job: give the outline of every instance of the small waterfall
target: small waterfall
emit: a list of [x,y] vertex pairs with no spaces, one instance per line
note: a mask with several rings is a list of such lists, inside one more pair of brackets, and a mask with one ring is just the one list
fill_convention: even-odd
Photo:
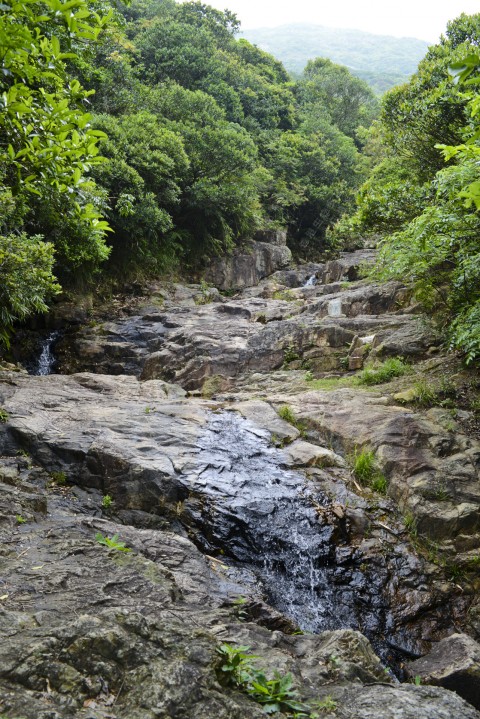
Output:
[[42,376],[48,375],[52,373],[53,367],[56,360],[53,351],[53,346],[60,335],[59,331],[54,331],[47,336],[43,342],[41,352],[32,372],[33,375]]
[[267,432],[260,432],[234,412],[221,412],[211,416],[198,441],[198,459],[189,466],[189,474],[183,477],[189,492],[202,498],[203,518],[198,514],[198,506],[195,500],[195,524],[206,533],[196,535],[206,551],[211,552],[218,548],[225,550],[225,556],[254,571],[267,601],[295,621],[302,629],[314,632],[345,627],[380,630],[386,612],[374,605],[380,592],[372,587],[373,596],[366,600],[369,590],[366,579],[354,564],[338,566],[335,560],[337,547],[333,527],[322,519],[318,509],[329,504],[328,498],[306,482],[304,474],[285,468],[282,451],[270,445]]
[[303,286],[304,288],[314,286],[317,284],[317,278],[315,274],[314,274],[308,278]]

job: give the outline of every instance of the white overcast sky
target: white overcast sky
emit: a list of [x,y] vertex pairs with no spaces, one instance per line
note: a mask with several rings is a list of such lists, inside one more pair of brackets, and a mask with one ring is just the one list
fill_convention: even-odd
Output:
[[413,37],[432,43],[436,42],[445,29],[447,21],[453,19],[463,12],[471,14],[480,12],[480,0],[393,0],[314,0],[203,0],[208,4],[222,10],[227,8],[235,12],[241,21],[243,28],[272,27],[288,23],[309,23],[333,27],[358,29],[378,34]]

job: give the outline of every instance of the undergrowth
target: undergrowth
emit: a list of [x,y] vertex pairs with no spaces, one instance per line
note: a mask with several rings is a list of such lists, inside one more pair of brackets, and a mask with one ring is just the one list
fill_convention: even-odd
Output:
[[399,357],[393,357],[387,359],[381,364],[366,367],[357,375],[359,384],[368,385],[374,385],[388,382],[397,377],[401,376],[410,371],[410,366]]
[[362,485],[367,487],[381,494],[385,494],[387,489],[387,480],[376,464],[375,454],[372,450],[356,448],[353,454],[348,457],[349,464],[354,475]]
[[245,646],[234,647],[228,644],[224,643],[216,649],[222,660],[217,669],[217,677],[221,684],[233,687],[244,692],[252,699],[262,705],[265,714],[281,713],[293,719],[319,719],[320,715],[317,711],[329,713],[337,708],[337,702],[329,696],[318,702],[303,702],[300,697],[298,691],[295,687],[291,673],[283,674],[275,671],[272,679],[268,679],[264,669],[258,667],[255,661],[258,657],[249,653],[249,647]]
[[355,375],[338,376],[314,379],[311,372],[306,374],[305,379],[313,389],[324,390],[334,389],[342,387],[369,386],[388,382],[411,371],[410,365],[399,357],[387,358],[384,362],[369,365]]

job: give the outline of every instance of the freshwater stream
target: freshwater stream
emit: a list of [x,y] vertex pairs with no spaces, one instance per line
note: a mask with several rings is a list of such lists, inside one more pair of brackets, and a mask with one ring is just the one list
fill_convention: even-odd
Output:
[[203,498],[202,518],[196,513],[194,521],[200,530],[197,540],[209,554],[219,549],[235,563],[253,568],[267,602],[293,620],[302,630],[316,632],[347,627],[360,630],[374,640],[379,652],[385,657],[390,651],[383,637],[389,621],[388,610],[382,597],[380,575],[377,585],[360,570],[360,561],[349,560],[339,563],[336,553],[339,547],[338,527],[325,522],[321,509],[332,502],[300,473],[286,468],[282,451],[271,445],[269,433],[256,427],[235,412],[223,411],[213,414],[198,444],[199,452],[190,472],[183,480],[192,495]]

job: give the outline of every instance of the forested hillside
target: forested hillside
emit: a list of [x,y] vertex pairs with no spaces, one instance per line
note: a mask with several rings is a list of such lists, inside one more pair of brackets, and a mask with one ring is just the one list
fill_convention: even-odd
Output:
[[356,215],[343,220],[337,228],[337,234],[352,238],[372,233],[383,238],[378,274],[383,278],[397,278],[412,285],[419,300],[439,321],[451,346],[463,350],[468,363],[480,358],[480,99],[480,14],[472,16],[463,15],[448,25],[445,36],[439,44],[431,47],[410,82],[392,90],[385,95],[380,121],[371,129],[365,151],[376,158],[377,163],[370,177],[360,190]]
[[[384,275],[413,281],[420,299],[442,316],[454,346],[461,348],[471,362],[480,354],[480,291],[478,143],[480,16],[462,16],[450,24],[441,43],[430,48],[411,81],[386,93],[379,123],[379,102],[369,87],[343,67],[321,58],[310,60],[301,78],[293,82],[281,62],[238,36],[238,18],[198,2],[177,4],[172,0],[137,0],[127,7],[89,0],[6,0],[0,18],[2,104],[0,110],[0,331],[5,345],[13,322],[45,308],[49,298],[60,290],[105,282],[107,278],[126,280],[171,271],[201,270],[211,258],[226,254],[260,229],[287,228],[289,245],[299,257],[316,257],[327,247],[371,232],[384,234]],[[345,212],[345,218],[333,233],[329,230]],[[361,186],[356,214],[354,197]]]
[[382,93],[395,85],[406,82],[415,71],[418,63],[426,53],[428,46],[426,42],[413,37],[401,38],[377,35],[352,29],[333,28],[299,23],[270,28],[247,29],[242,31],[243,37],[276,57],[283,62],[287,70],[297,75],[302,73],[309,60],[319,56],[326,57],[336,63],[344,65],[355,75],[366,81],[378,93]]
[[0,119],[1,245],[1,325],[5,341],[11,321],[45,307],[44,300],[58,289],[54,275],[64,287],[87,283],[105,273],[123,278],[194,266],[228,251],[258,229],[288,227],[292,248],[321,245],[326,230],[353,202],[354,194],[367,170],[360,153],[363,142],[359,127],[368,127],[378,110],[377,100],[365,84],[328,60],[311,63],[303,80],[292,82],[282,64],[243,39],[235,39],[239,21],[231,13],[218,11],[200,3],[175,4],[172,0],[140,0],[119,8],[85,0],[23,2],[8,0],[0,18],[1,40],[7,49],[2,58],[2,105]]

